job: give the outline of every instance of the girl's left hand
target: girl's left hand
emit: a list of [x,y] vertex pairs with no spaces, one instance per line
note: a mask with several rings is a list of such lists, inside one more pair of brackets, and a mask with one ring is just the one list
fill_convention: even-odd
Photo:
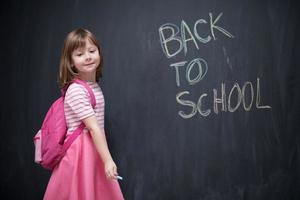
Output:
[[117,176],[118,175],[117,171],[117,167],[113,160],[110,160],[104,163],[106,177],[109,179],[117,179],[116,175]]

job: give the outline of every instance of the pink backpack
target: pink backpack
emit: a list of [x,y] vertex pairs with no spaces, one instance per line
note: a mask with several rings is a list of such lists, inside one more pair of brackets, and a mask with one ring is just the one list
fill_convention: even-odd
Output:
[[[73,142],[81,133],[85,127],[83,121],[79,126],[69,137],[65,143],[64,141],[66,136],[67,130],[64,108],[64,99],[66,88],[62,90],[62,96],[55,101],[51,106],[48,111],[44,120],[41,128],[38,132],[34,137],[35,153],[35,162],[39,164],[46,169],[53,170],[65,154],[67,150]],[[89,93],[92,107],[94,108],[96,104],[95,96],[92,90],[88,84],[81,80],[76,79],[72,81],[74,82],[83,85]]]

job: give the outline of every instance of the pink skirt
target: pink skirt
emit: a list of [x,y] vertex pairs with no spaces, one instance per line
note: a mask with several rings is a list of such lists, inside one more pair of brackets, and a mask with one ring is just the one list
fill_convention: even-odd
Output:
[[124,200],[118,181],[107,179],[105,175],[103,163],[98,153],[97,152],[89,132],[84,131],[74,142],[67,151],[66,154],[58,165],[54,169],[51,176],[44,196],[44,200]]

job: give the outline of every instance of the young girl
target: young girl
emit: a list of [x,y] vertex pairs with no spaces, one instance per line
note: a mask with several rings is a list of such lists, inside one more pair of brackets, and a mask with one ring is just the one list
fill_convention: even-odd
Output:
[[[103,60],[100,48],[94,35],[86,29],[76,29],[68,34],[65,40],[61,56],[59,75],[58,80],[61,87],[68,87],[65,96],[65,112],[68,129],[67,138],[83,121],[86,127],[83,132],[72,144],[59,164],[54,168],[44,196],[44,200],[119,200],[124,199],[117,180],[117,168],[109,151],[104,130],[104,98],[101,90],[97,82],[101,74]],[[96,105],[94,109],[91,106],[89,94],[85,87],[71,81],[76,78],[85,81],[91,88],[95,95],[96,101]]]

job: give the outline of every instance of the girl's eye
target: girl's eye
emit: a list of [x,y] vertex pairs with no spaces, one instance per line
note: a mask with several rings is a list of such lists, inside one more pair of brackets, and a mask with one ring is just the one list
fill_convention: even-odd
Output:
[[97,50],[90,50],[90,53],[93,53]]
[[77,53],[76,56],[81,56],[83,54],[81,53]]

